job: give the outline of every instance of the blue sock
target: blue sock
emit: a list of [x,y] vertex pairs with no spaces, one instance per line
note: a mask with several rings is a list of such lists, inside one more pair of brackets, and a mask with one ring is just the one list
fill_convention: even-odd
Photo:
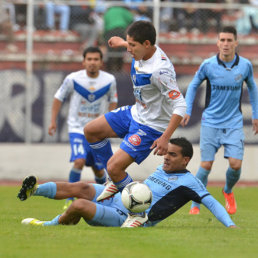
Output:
[[[200,166],[196,175],[197,178],[200,179],[200,180],[204,185],[206,188],[208,180],[208,176],[210,172],[210,170],[207,170],[201,167]],[[192,202],[191,208],[196,207],[198,207],[200,210],[200,204],[195,202]]]
[[126,185],[132,182],[133,182],[133,181],[129,174],[127,173],[126,172],[126,177],[122,180],[118,182],[115,183],[114,181],[114,183],[120,192],[122,192],[122,191]]
[[81,177],[81,174],[82,170],[78,169],[72,168],[69,175],[69,182],[72,183],[80,181]]
[[36,191],[33,195],[38,196],[42,196],[47,197],[51,199],[54,199],[55,195],[56,197],[57,186],[56,188],[56,183],[52,182],[48,182],[43,184],[38,185],[38,187]]
[[107,179],[106,174],[105,172],[103,176],[99,178],[100,177],[95,176],[95,180],[97,184],[104,184],[106,181]]
[[230,167],[229,167],[226,173],[226,183],[224,188],[224,192],[227,193],[231,193],[232,191],[233,186],[236,184],[240,177],[241,172],[241,168],[237,170],[235,170]]
[[102,163],[105,168],[107,167],[107,163],[110,158],[113,154],[113,153],[110,142],[108,139],[104,139],[104,140],[93,143],[90,144],[90,148],[91,147],[93,151],[93,155],[95,155],[96,159],[100,162]]
[[47,221],[42,225],[45,226],[54,226],[59,225],[59,224],[58,220],[61,215],[56,216],[54,219],[52,219],[51,221]]

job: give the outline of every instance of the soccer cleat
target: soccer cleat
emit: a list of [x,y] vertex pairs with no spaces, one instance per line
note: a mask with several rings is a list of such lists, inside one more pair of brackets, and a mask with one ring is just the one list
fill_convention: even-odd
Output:
[[148,221],[148,217],[146,213],[144,211],[144,215],[143,213],[142,215],[129,213],[127,218],[122,225],[121,228],[134,228],[142,226],[142,225]]
[[200,209],[199,208],[195,206],[196,207],[192,207],[189,212],[189,214],[194,215],[198,215],[200,213]]
[[36,190],[38,185],[37,184],[37,178],[35,176],[31,175],[32,176],[27,176],[23,181],[22,186],[17,196],[21,201],[23,201],[25,200],[35,193]]
[[235,214],[237,209],[237,205],[235,200],[233,192],[231,193],[225,193],[223,189],[222,188],[222,192],[225,198],[225,205],[226,209],[229,214]]
[[112,181],[108,181],[106,184],[105,188],[104,189],[100,195],[98,196],[96,200],[99,201],[105,200],[113,196],[118,192],[119,192],[119,191],[115,185]]
[[44,226],[44,223],[47,221],[41,221],[37,219],[33,218],[25,218],[27,219],[23,219],[21,223],[21,224],[26,225],[42,226]]
[[64,207],[63,205],[63,210],[67,210],[70,205],[71,205],[73,201],[71,198],[70,200],[66,200]]

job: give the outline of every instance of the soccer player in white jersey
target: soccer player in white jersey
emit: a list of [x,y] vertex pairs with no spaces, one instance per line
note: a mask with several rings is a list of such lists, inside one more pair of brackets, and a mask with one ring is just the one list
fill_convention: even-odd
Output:
[[[258,134],[258,91],[253,76],[253,69],[250,61],[240,56],[236,53],[237,41],[237,33],[234,27],[228,26],[222,29],[219,34],[217,44],[219,51],[217,55],[205,60],[200,67],[189,86],[186,93],[187,111],[182,123],[183,126],[187,125],[190,118],[197,89],[205,79],[207,82],[207,90],[205,108],[202,116],[200,140],[201,158],[201,163],[198,171],[196,175],[203,183],[206,187],[208,180],[208,176],[211,170],[216,153],[221,146],[224,145],[224,157],[228,159],[229,163],[226,173],[226,180],[225,185],[222,191],[225,198],[226,208],[229,214],[234,214],[237,209],[235,198],[232,189],[240,177],[244,149],[243,116],[241,110],[241,100],[244,82],[246,83],[252,108],[252,121],[254,134]],[[197,203],[193,203],[189,214],[199,214],[201,206]]]
[[[193,152],[192,144],[186,138],[174,138],[169,141],[167,154],[164,157],[164,162],[144,182],[151,189],[153,198],[150,207],[145,211],[148,215],[148,221],[143,225],[147,227],[155,225],[173,214],[191,200],[194,200],[205,205],[216,218],[227,227],[236,227],[223,206],[214,198],[210,194],[202,183],[186,169],[187,165],[191,159]],[[22,202],[31,196],[43,196],[52,199],[60,200],[72,196],[78,197],[67,210],[50,221],[42,221],[33,218],[29,218],[22,220],[22,224],[40,226],[73,225],[78,223],[82,217],[89,225],[96,226],[110,226],[117,227],[121,226],[126,219],[128,210],[123,205],[121,199],[121,194],[119,193],[106,200],[99,202],[95,201],[105,186],[97,184],[90,184],[83,182],[72,183],[56,182],[48,182],[43,184],[37,185],[37,178],[34,176],[29,176],[24,179],[21,188],[17,196]],[[131,227],[137,227],[143,224],[136,222],[129,225]]]
[[[71,156],[70,161],[74,163],[69,175],[69,182],[76,182],[80,180],[82,171],[84,166],[91,166],[94,173],[96,182],[102,184],[106,182],[106,175],[104,169],[107,165],[102,162],[99,162],[94,156],[88,143],[84,136],[83,128],[87,123],[103,114],[116,108],[117,106],[117,94],[115,77],[111,74],[101,70],[103,56],[101,50],[97,47],[89,47],[83,51],[83,65],[84,69],[72,73],[67,76],[60,87],[57,91],[53,100],[51,122],[48,132],[50,136],[56,132],[57,126],[56,120],[62,104],[67,97],[71,95],[68,119],[68,127],[71,150]],[[103,142],[106,148],[106,151],[112,153],[110,142],[106,138]],[[63,209],[65,209],[69,206],[73,199],[68,199]]]
[[[107,171],[112,181],[108,182],[103,192],[98,198],[98,200],[103,200],[108,198],[120,191],[121,192],[128,183],[132,182],[132,178],[126,172],[127,167],[134,162],[140,164],[150,153],[154,148],[154,154],[163,155],[167,154],[168,141],[178,126],[185,113],[186,105],[184,98],[180,91],[176,82],[176,75],[172,64],[164,52],[155,44],[156,38],[156,32],[154,27],[150,22],[144,21],[137,21],[128,27],[126,41],[119,37],[112,37],[109,41],[110,47],[126,47],[128,52],[133,56],[131,71],[131,76],[136,103],[132,106],[125,106],[108,113],[92,121],[85,126],[84,130],[85,136],[98,158],[107,161]],[[112,157],[107,155],[103,141],[109,137],[118,137],[123,138],[120,148]],[[130,227],[130,223],[133,223],[133,218],[143,223],[148,219],[146,214],[129,214],[128,218],[125,222],[124,226]]]

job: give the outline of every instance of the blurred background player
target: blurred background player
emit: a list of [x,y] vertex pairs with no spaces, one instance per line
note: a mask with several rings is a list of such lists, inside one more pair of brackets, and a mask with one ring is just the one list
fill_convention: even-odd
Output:
[[[91,166],[95,175],[95,179],[97,183],[102,184],[106,182],[106,175],[104,171],[106,164],[98,162],[94,159],[90,148],[84,136],[83,131],[85,124],[103,114],[116,108],[117,104],[117,98],[116,81],[114,76],[101,70],[103,56],[101,50],[97,47],[89,47],[83,51],[83,65],[84,69],[70,74],[66,77],[55,95],[52,107],[51,123],[48,130],[49,135],[52,135],[56,132],[57,126],[56,120],[63,101],[72,93],[68,118],[68,127],[71,150],[71,156],[70,161],[74,163],[69,176],[69,182],[76,182],[80,180],[82,170],[84,165]],[[110,142],[106,139],[102,142],[106,147],[107,151],[112,153]],[[69,199],[64,208],[71,203]]]
[[0,35],[2,34],[6,36],[6,41],[7,43],[5,49],[11,52],[17,52],[18,49],[16,45],[14,44],[15,42],[14,28],[15,24],[15,9],[13,4],[9,3],[8,4],[6,3],[2,0],[0,0]]
[[[136,21],[127,29],[127,41],[119,37],[112,37],[109,41],[110,47],[126,47],[128,52],[133,56],[131,68],[131,78],[133,83],[134,95],[136,99],[136,104],[132,106],[124,106],[112,112],[110,112],[92,121],[85,126],[84,131],[86,138],[97,157],[101,160],[108,161],[107,166],[108,173],[112,180],[106,186],[103,192],[98,198],[98,200],[106,199],[120,191],[121,192],[126,185],[133,181],[129,174],[126,171],[127,167],[134,162],[140,164],[150,153],[154,149],[154,154],[165,155],[167,151],[169,139],[180,123],[185,114],[186,104],[183,96],[180,91],[176,82],[176,75],[172,64],[167,56],[159,47],[155,45],[156,39],[156,31],[153,25],[147,21]],[[118,151],[111,157],[105,149],[103,142],[107,137],[115,137],[124,138]],[[146,218],[138,217],[134,219],[143,221]],[[129,215],[127,223],[133,223]]]
[[[224,156],[229,162],[229,166],[226,172],[226,180],[225,185],[222,191],[224,195],[226,203],[226,209],[229,214],[233,214],[238,210],[232,189],[240,178],[244,147],[243,117],[241,111],[241,99],[243,88],[243,83],[246,82],[252,109],[252,121],[254,134],[258,134],[258,91],[253,76],[253,68],[250,61],[240,56],[236,53],[237,41],[237,33],[234,27],[229,26],[223,28],[218,35],[217,45],[219,50],[218,54],[204,61],[197,72],[189,86],[186,93],[187,111],[182,123],[183,126],[187,125],[191,116],[194,99],[198,88],[204,80],[207,80],[207,89],[205,109],[202,115],[202,121],[200,137],[201,163],[198,171],[196,175],[203,183],[206,187],[208,180],[208,176],[212,167],[216,153],[221,146],[224,145]],[[194,202],[191,207],[190,214],[199,214],[200,209],[200,205]]]
[[[193,148],[191,143],[184,138],[175,138],[170,140],[167,153],[164,157],[164,162],[144,182],[148,185],[152,192],[153,198],[151,205],[146,211],[148,221],[143,225],[147,227],[154,226],[174,213],[188,202],[194,200],[203,203],[214,215],[217,219],[227,227],[235,227],[234,223],[222,205],[212,197],[203,184],[190,173],[186,168],[192,157],[193,153]],[[37,180],[35,176],[27,176],[24,180],[18,196],[22,202],[32,195],[37,196],[42,196],[58,200],[66,198],[70,196],[76,196],[78,199],[74,201],[64,213],[57,216],[51,221],[42,221],[32,218],[23,219],[22,224],[28,224],[38,226],[43,226],[66,225],[77,224],[82,217],[88,224],[93,226],[138,227],[144,223],[124,224],[128,210],[122,205],[120,192],[107,200],[96,202],[97,197],[102,191],[105,186],[94,184],[88,184],[84,182],[70,183],[59,182],[55,183],[53,182],[37,185]]]

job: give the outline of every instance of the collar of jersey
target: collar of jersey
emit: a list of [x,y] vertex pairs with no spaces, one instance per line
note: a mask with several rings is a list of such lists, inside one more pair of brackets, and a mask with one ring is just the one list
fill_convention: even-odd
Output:
[[[237,53],[235,54],[236,58],[235,61],[230,68],[231,70],[234,66],[238,65],[239,61],[239,57]],[[217,55],[217,60],[218,64],[223,66],[223,67],[227,69],[227,68],[223,61],[219,59],[219,52]]]

